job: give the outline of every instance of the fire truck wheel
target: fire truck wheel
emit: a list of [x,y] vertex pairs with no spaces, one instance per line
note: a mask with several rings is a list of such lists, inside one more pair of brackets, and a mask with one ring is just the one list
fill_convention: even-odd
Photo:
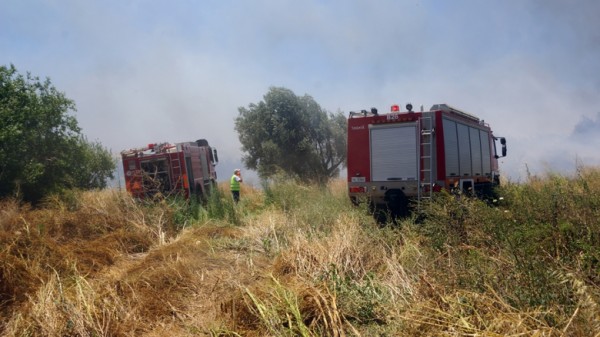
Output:
[[401,190],[397,189],[393,189],[387,191],[385,195],[385,200],[393,218],[402,217],[406,217],[410,215],[409,200],[406,196]]
[[202,186],[201,184],[196,184],[196,190],[195,188],[196,194],[195,192],[196,196],[198,202],[203,203],[204,200],[204,198],[205,200],[203,191]]
[[217,189],[218,187],[215,181],[211,180],[203,185],[197,184],[196,190],[197,190],[198,199],[201,203],[206,204],[209,200],[211,193],[218,190]]
[[205,139],[200,139],[196,140],[197,145],[200,147],[204,146],[208,146],[208,141]]
[[216,183],[215,182],[211,180],[211,181],[205,184],[204,190],[205,190],[207,195],[210,195],[217,187]]
[[382,227],[386,225],[389,222],[390,218],[390,213],[387,206],[382,204],[378,204],[370,203],[369,206],[369,211],[372,215],[377,223]]

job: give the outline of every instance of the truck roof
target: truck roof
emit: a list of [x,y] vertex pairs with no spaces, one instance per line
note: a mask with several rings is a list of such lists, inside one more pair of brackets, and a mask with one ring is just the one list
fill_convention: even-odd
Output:
[[474,115],[455,108],[444,103],[442,104],[434,104],[430,109],[430,111],[435,111],[439,110],[456,114],[466,118],[468,118],[478,122],[480,121],[480,119]]

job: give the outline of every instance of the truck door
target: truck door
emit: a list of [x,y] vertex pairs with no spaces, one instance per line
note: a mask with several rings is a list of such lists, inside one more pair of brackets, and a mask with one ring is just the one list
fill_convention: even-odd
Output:
[[371,159],[371,181],[386,181],[409,180],[416,180],[418,175],[417,129],[415,123],[401,124],[374,126],[370,129]]

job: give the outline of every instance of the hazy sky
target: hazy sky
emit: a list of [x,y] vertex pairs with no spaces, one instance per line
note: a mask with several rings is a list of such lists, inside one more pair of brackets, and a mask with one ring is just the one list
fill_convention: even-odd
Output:
[[600,165],[600,0],[457,0],[453,1],[351,0],[195,0],[88,0],[0,0],[0,65],[14,64],[19,71],[47,78],[77,104],[76,118],[89,140],[98,140],[117,155],[121,150],[154,142],[180,142],[205,138],[220,151],[221,166],[220,179],[228,178],[232,167],[240,165],[240,144],[233,126],[239,107],[260,101],[270,86],[284,86],[299,95],[310,94],[325,110],[346,112],[374,107],[386,112],[391,104],[411,102],[415,106],[447,103],[476,115],[488,122],[497,136],[507,137],[510,155],[501,161],[501,170],[513,181],[525,180],[526,167],[535,174],[547,171],[573,172],[578,161],[586,165]]

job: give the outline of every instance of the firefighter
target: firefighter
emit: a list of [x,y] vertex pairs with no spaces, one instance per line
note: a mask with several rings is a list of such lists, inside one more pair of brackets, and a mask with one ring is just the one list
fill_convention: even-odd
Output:
[[239,202],[240,196],[240,183],[244,181],[243,180],[241,176],[241,170],[239,169],[235,169],[233,175],[230,180],[230,188],[232,193],[233,199],[236,204]]

